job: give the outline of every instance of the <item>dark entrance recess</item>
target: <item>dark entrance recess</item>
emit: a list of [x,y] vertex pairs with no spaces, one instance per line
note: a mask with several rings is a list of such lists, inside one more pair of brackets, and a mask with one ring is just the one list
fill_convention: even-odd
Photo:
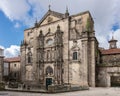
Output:
[[48,86],[52,84],[52,78],[46,78],[46,88],[48,91]]
[[111,76],[111,87],[120,87],[120,76]]

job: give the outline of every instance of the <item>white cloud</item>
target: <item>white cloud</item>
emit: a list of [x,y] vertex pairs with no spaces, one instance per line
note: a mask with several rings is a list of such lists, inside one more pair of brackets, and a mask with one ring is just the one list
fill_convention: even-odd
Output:
[[[119,48],[120,46],[120,29],[119,29],[115,31],[114,34],[114,38],[118,40],[117,44]],[[112,35],[111,36],[112,38]]]
[[23,23],[23,24],[30,25],[30,22],[28,21],[31,21],[31,16],[28,14],[31,9],[31,7],[28,3],[27,0],[12,0],[12,2],[9,0],[3,0],[0,4],[0,10],[12,21],[17,20]]
[[11,45],[9,48],[5,48],[2,46],[0,46],[0,48],[4,49],[4,54],[5,58],[11,57],[15,57],[19,55],[20,55],[20,46],[15,45]]
[[27,4],[26,0],[12,0],[12,2],[9,0],[3,0],[0,4],[0,8],[4,13],[10,20],[20,20],[26,16],[27,16],[27,12],[30,10],[30,6]]
[[4,49],[4,47],[0,45],[0,48],[3,49]]
[[20,26],[20,25],[17,21],[14,26],[15,28],[19,28]]
[[[65,13],[66,6],[68,6],[70,13],[71,14],[75,14],[84,11],[89,10],[91,13],[95,22],[95,27],[96,35],[100,44],[100,46],[107,48],[108,36],[110,36],[111,32],[112,32],[111,29],[113,25],[117,23],[120,25],[120,11],[119,13],[120,5],[120,0],[88,0],[67,0],[12,0],[12,2],[9,0],[3,0],[0,4],[0,10],[3,11],[6,16],[11,20],[17,20],[22,22],[25,24],[30,26],[34,24],[35,18],[37,18],[42,19],[40,18],[44,15],[43,13],[47,12],[48,8],[48,5],[51,4],[51,9],[60,12]],[[117,35],[116,31],[115,32]],[[30,14],[32,15],[29,15]]]

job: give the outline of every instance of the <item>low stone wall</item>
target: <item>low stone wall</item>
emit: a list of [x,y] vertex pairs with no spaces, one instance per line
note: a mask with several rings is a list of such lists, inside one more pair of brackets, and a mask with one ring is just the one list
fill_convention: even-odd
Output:
[[84,86],[72,85],[50,85],[48,88],[48,92],[52,93],[63,92],[75,91],[84,90],[88,90],[90,88],[88,86]]

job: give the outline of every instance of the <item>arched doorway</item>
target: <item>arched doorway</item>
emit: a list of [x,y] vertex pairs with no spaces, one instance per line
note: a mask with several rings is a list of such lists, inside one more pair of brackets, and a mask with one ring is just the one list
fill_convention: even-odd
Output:
[[46,78],[47,76],[46,81],[46,88],[48,91],[48,86],[52,84],[52,80],[51,76],[53,75],[53,71],[52,67],[48,66],[46,69]]

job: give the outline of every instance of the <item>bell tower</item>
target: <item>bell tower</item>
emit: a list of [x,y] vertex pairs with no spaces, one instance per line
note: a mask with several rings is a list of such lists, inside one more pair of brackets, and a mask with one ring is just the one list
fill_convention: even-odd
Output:
[[117,39],[116,41],[112,35],[112,38],[109,42],[109,47],[110,49],[114,49],[117,48]]

